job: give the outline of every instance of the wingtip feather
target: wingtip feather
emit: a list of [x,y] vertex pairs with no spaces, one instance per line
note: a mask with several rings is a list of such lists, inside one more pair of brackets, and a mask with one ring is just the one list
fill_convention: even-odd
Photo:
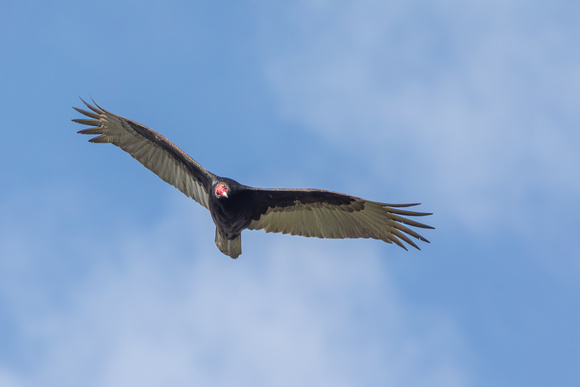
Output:
[[100,117],[98,114],[82,109],[74,107],[73,108],[73,109],[80,113],[84,115],[95,119],[99,119]]
[[80,130],[76,133],[81,134],[94,135],[99,134],[103,134],[103,133],[102,129],[97,127],[98,128],[91,128]]
[[90,139],[89,138],[89,142],[94,143],[110,143],[111,141],[109,137],[105,135],[100,135],[100,136]]
[[91,99],[95,106],[92,105],[85,101],[83,98],[79,97],[79,98],[83,103],[88,108],[94,112],[94,113],[101,114],[104,112],[104,109],[100,108],[92,98]]
[[92,126],[98,126],[100,125],[100,121],[99,120],[85,119],[82,118],[78,119],[72,119],[73,122],[85,125]]

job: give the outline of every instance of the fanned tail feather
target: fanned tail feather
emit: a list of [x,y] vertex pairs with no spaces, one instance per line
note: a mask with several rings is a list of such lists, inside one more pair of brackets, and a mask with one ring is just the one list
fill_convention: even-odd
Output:
[[239,235],[233,239],[228,239],[222,236],[216,227],[215,243],[219,250],[224,254],[229,256],[235,260],[242,252],[241,245],[241,235]]

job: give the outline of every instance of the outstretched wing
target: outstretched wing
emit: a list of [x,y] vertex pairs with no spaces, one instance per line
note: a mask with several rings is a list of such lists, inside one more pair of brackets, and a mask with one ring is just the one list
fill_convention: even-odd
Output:
[[95,143],[111,143],[121,148],[162,179],[207,208],[213,175],[180,149],[160,134],[138,123],[112,113],[97,105],[93,106],[81,99],[90,111],[74,108],[78,112],[91,119],[73,119],[72,121],[93,127],[78,131],[79,134],[99,135],[88,141]]
[[418,249],[420,248],[408,237],[410,236],[428,243],[429,241],[407,226],[429,229],[434,228],[407,218],[404,216],[424,216],[432,214],[399,209],[403,207],[410,207],[418,204],[390,204],[374,202],[351,196],[330,191],[305,189],[304,190],[274,189],[269,190],[249,188],[247,192],[249,201],[249,214],[252,220],[247,228],[252,229],[263,229],[267,232],[276,232],[309,237],[330,238],[370,238],[382,240],[388,243],[394,243],[407,250],[402,241]]

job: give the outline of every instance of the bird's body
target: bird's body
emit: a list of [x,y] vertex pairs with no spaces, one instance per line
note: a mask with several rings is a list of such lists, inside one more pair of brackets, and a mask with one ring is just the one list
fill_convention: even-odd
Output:
[[221,252],[235,259],[241,254],[241,232],[245,229],[263,229],[267,232],[276,232],[320,238],[373,238],[396,244],[406,249],[401,240],[418,249],[418,247],[407,235],[429,242],[406,225],[423,228],[433,228],[402,216],[423,216],[431,214],[404,210],[400,208],[417,205],[413,204],[396,205],[370,201],[356,197],[325,190],[311,189],[262,189],[246,186],[228,178],[220,177],[208,171],[180,149],[158,133],[142,125],[107,111],[97,105],[93,106],[83,101],[90,110],[74,109],[92,119],[74,119],[73,121],[93,127],[78,132],[82,134],[99,135],[88,141],[98,143],[112,143],[120,147],[162,179],[196,201],[209,210],[216,227],[216,244]]

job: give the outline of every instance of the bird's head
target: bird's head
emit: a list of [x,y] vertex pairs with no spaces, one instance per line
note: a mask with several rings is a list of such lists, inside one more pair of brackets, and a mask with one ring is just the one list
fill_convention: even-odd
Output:
[[230,192],[230,188],[227,184],[223,182],[219,182],[215,187],[214,191],[214,195],[219,199],[228,198],[228,193]]

